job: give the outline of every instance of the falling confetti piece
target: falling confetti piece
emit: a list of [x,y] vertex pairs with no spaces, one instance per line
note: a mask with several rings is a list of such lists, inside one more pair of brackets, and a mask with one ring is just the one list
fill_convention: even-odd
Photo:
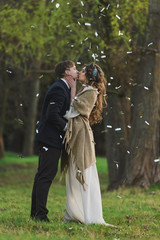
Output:
[[107,4],[109,5],[105,8],[108,10],[110,6],[110,4]]
[[12,72],[13,71],[7,70],[5,71],[11,74]]
[[70,227],[67,229],[71,230],[74,228]]
[[115,131],[120,131],[122,129],[120,128],[115,128]]
[[121,88],[121,84],[120,86],[114,88],[117,89]]
[[95,36],[98,37],[98,33],[96,32],[95,31]]
[[81,25],[81,24],[78,20],[78,24]]
[[160,160],[160,159],[155,159],[154,162],[159,162]]
[[117,194],[117,198],[121,199],[122,197],[118,195]]
[[126,126],[129,128],[131,128],[131,126],[129,125]]
[[58,2],[56,5],[56,8],[59,8],[60,6],[60,4]]
[[50,104],[55,104],[55,102],[50,102]]
[[128,51],[127,54],[132,54],[132,51]]
[[148,47],[154,44],[153,43],[152,41],[151,43],[150,43],[147,45]]
[[61,140],[63,138],[61,134],[60,136]]
[[119,30],[118,34],[119,36],[123,35],[123,33]]
[[20,105],[21,106],[23,106],[22,102]]
[[83,0],[82,2],[81,0],[81,5],[84,6]]
[[37,93],[36,96],[37,98],[39,95],[39,93]]
[[149,125],[150,125],[149,122],[145,121],[146,124]]
[[85,23],[85,26],[91,26],[91,23]]
[[106,58],[106,55],[102,55],[101,58]]
[[80,65],[81,63],[82,62],[78,62],[76,63]]
[[149,90],[149,88],[144,86],[144,89]]
[[130,152],[131,151],[127,150],[127,153],[130,154]]
[[121,19],[117,14],[116,17],[120,20]]
[[39,133],[38,129],[36,129],[36,133]]
[[102,8],[100,12],[103,12],[105,8]]
[[108,83],[108,86],[112,85],[110,84],[112,83]]
[[48,151],[48,148],[44,146],[43,145],[43,149],[46,151]]
[[105,126],[108,128],[112,128],[112,126],[110,125]]
[[115,79],[112,77],[110,77],[110,79]]

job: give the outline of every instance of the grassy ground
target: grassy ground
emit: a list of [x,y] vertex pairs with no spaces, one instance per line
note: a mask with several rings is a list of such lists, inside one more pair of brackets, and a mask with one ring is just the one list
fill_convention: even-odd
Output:
[[115,229],[99,225],[91,225],[87,226],[82,224],[72,223],[63,223],[63,219],[65,207],[66,194],[64,176],[60,182],[60,174],[58,173],[51,187],[49,194],[48,203],[50,223],[33,222],[29,217],[31,194],[33,180],[37,165],[37,157],[25,158],[20,158],[17,154],[7,153],[6,158],[0,161],[0,240],[19,240],[64,239],[82,239],[86,240],[91,239],[124,240],[129,239],[151,239],[160,240],[160,185],[153,185],[150,189],[144,190],[136,188],[129,188],[131,189],[122,188],[116,191],[110,192],[106,192],[108,180],[106,159],[101,158],[97,158],[97,166],[99,174],[102,194],[103,210],[104,218],[106,222],[117,225],[118,229]]

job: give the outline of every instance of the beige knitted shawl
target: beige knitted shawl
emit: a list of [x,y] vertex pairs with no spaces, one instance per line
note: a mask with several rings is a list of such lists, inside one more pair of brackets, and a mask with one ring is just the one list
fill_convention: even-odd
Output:
[[76,167],[76,177],[79,182],[83,185],[84,190],[85,179],[84,170],[91,166],[92,165],[96,162],[95,152],[94,139],[92,130],[89,123],[89,117],[92,110],[95,104],[97,97],[97,89],[90,87],[87,88],[85,88],[79,92],[76,96],[75,100],[73,102],[73,107],[81,114],[77,116],[77,117],[69,119],[68,124],[67,130],[64,138],[65,148],[65,152],[63,152],[61,159],[61,168],[62,172],[63,170],[69,162],[72,157],[74,159]]

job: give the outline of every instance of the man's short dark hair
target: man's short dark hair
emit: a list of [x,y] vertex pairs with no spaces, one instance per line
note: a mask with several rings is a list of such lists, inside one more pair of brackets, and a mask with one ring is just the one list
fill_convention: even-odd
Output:
[[76,64],[72,61],[68,60],[61,62],[57,64],[56,63],[55,70],[56,76],[60,78],[63,77],[64,77],[65,74],[65,70],[69,69],[75,65]]

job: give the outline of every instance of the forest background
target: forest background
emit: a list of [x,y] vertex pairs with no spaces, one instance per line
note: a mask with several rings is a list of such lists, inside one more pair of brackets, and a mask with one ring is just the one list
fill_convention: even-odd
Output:
[[135,185],[145,188],[160,181],[159,158],[160,154],[159,143],[160,81],[160,58],[159,54],[160,44],[160,0],[118,0],[110,1],[106,0],[84,1],[70,0],[66,1],[60,0],[27,0],[23,1],[3,0],[0,3],[0,120],[0,158],[4,158],[5,150],[19,153],[19,157],[34,155],[33,141],[37,123],[39,120],[44,97],[47,90],[56,79],[54,71],[55,64],[63,60],[69,59],[75,62],[79,71],[85,63],[95,62],[101,66],[107,79],[107,97],[108,107],[104,110],[102,123],[93,127],[95,139],[96,155],[106,157],[108,163],[109,179],[108,189],[115,189],[122,185]]

